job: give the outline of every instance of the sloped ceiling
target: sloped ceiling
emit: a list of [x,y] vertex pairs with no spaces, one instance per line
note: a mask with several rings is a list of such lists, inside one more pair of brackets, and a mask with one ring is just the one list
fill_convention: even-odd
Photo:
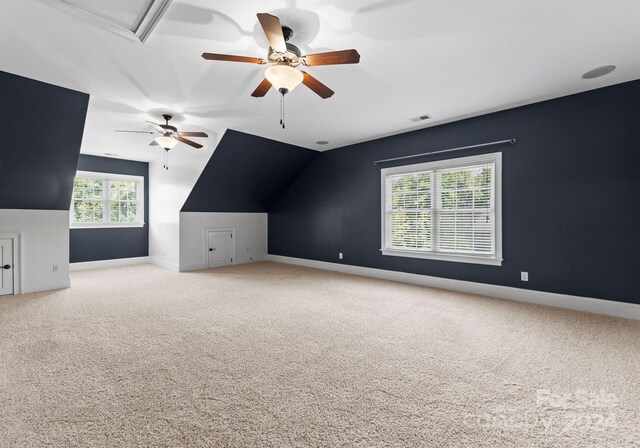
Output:
[[[0,22],[0,69],[92,94],[82,153],[101,155],[108,151],[136,160],[161,160],[162,152],[148,149],[148,135],[114,134],[113,129],[142,129],[146,118],[158,119],[161,111],[179,112],[177,124],[218,133],[230,128],[303,147],[324,150],[493,111],[640,78],[640,26],[640,3],[636,0],[583,1],[495,0],[175,0],[145,44],[131,42],[53,6],[53,1],[4,1]],[[272,12],[295,31],[292,41],[306,53],[357,47],[362,56],[360,65],[309,68],[309,72],[335,90],[334,97],[323,101],[302,85],[287,98],[288,126],[284,132],[278,125],[278,97],[273,90],[260,100],[249,95],[262,78],[264,66],[204,61],[200,56],[204,51],[264,57],[268,45],[254,15],[258,12]],[[587,70],[611,63],[619,68],[603,78],[584,80],[579,77]],[[433,119],[417,125],[409,118],[429,113]],[[213,137],[206,145],[209,152],[217,141]],[[319,139],[331,142],[325,146],[315,145]]]
[[231,130],[227,130],[186,201],[181,211],[186,212],[267,212],[319,152]]
[[0,90],[2,97],[0,111],[0,121],[4,130],[0,143],[0,208],[11,209],[69,210],[75,172],[77,167],[89,97],[85,94],[6,73],[0,71]]

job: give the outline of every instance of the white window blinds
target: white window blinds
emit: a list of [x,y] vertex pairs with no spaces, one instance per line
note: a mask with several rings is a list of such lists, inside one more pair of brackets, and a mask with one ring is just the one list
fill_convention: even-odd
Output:
[[388,204],[387,215],[388,241],[391,247],[417,249],[432,249],[432,231],[433,209],[432,205],[433,183],[434,177],[431,172],[426,172],[394,176],[387,178]]
[[485,164],[460,169],[456,168],[442,171],[436,171],[437,193],[436,215],[438,230],[438,251],[445,252],[488,255],[494,255],[495,224],[494,199],[493,190],[494,164]]
[[[481,157],[455,159],[447,161],[393,168],[383,170],[383,251],[401,252],[410,256],[414,253],[461,255],[468,257],[497,258],[496,161],[494,154]],[[389,255],[396,255],[399,253],[385,253]]]

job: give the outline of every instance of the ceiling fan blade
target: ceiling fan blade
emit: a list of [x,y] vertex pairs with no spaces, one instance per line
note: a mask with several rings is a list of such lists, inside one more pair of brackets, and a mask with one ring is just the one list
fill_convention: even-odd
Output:
[[257,16],[260,23],[266,35],[272,49],[279,53],[287,53],[287,48],[279,18],[267,13],[258,13]]
[[190,140],[183,138],[179,136],[176,136],[175,139],[181,142],[191,146],[197,149],[199,149],[203,147],[204,146],[200,144]]
[[149,134],[153,134],[155,133],[151,131],[147,131],[129,130],[114,130],[114,132],[127,133],[138,133]]
[[302,83],[312,90],[314,92],[324,99],[331,97],[335,93],[332,90],[312,76],[305,72],[301,71],[304,77]]
[[304,56],[303,59],[304,64],[310,66],[346,64],[354,64],[360,62],[360,55],[354,48],[349,50],[345,50],[321,53],[313,54]]
[[183,137],[208,137],[208,135],[206,133],[202,132],[179,132],[179,135]]
[[259,64],[264,64],[267,62],[260,58],[240,56],[210,53],[203,53],[202,57],[207,60],[227,61],[236,62],[252,63]]
[[271,82],[269,81],[265,78],[254,91],[251,95],[251,96],[256,97],[264,97],[265,95],[272,86]]
[[159,132],[163,134],[166,132],[164,128],[160,125],[153,122],[147,120],[146,122],[150,124]]
[[148,145],[151,146],[159,146],[157,142],[154,140]]

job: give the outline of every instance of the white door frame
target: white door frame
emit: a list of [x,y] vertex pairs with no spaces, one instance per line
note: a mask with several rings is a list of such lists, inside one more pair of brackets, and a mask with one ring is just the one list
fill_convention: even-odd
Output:
[[205,263],[206,269],[212,268],[209,265],[208,244],[209,246],[208,235],[209,232],[232,232],[232,260],[231,264],[234,264],[233,260],[237,257],[235,256],[236,246],[236,231],[235,227],[225,227],[223,228],[205,228],[204,237],[204,251]]
[[20,294],[22,290],[21,277],[21,233],[0,233],[0,239],[11,239],[13,243],[13,288],[13,295]]

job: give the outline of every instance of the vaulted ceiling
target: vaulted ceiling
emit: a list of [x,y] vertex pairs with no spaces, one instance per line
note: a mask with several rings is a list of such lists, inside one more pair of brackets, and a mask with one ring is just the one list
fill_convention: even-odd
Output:
[[[113,129],[145,129],[144,119],[160,120],[160,112],[175,112],[177,122],[192,130],[205,129],[213,136],[206,146],[211,149],[224,129],[229,128],[304,147],[324,150],[497,110],[640,78],[640,3],[636,0],[585,1],[493,0],[174,0],[145,44],[122,38],[58,7],[53,0],[5,1],[0,19],[0,69],[91,94],[82,152],[92,154],[116,153],[135,160],[151,160],[160,155],[147,146],[150,135],[118,134]],[[264,66],[204,61],[200,56],[204,51],[266,57],[267,41],[256,20],[256,12],[270,12],[295,31],[291,41],[306,53],[355,48],[361,53],[360,65],[310,67],[308,71],[337,92],[331,99],[323,100],[301,85],[287,97],[287,130],[279,127],[279,97],[273,90],[259,100],[249,95],[263,78]],[[580,79],[583,72],[610,63],[619,68],[605,77],[589,80]],[[433,119],[416,124],[410,118],[429,114]],[[316,145],[319,140],[330,141],[326,146]]]

